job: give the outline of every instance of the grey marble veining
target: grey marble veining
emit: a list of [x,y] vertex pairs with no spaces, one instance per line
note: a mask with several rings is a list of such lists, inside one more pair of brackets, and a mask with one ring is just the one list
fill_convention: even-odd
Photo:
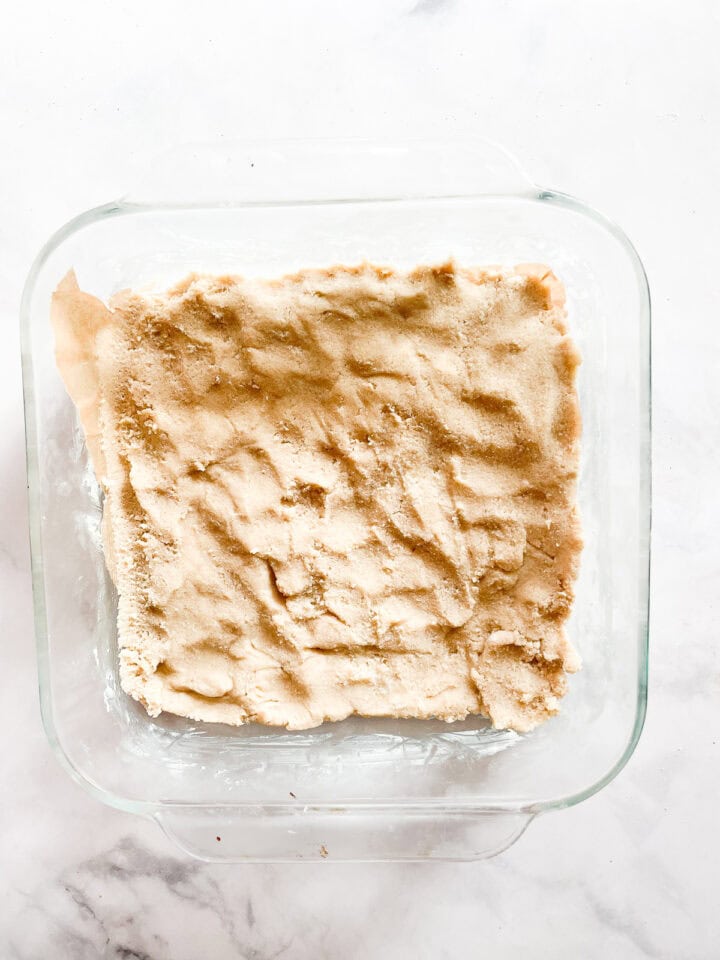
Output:
[[[144,958],[170,955],[171,941],[159,931],[150,933],[141,923],[148,894],[153,898],[153,912],[166,918],[169,933],[178,928],[177,913],[205,915],[217,929],[217,934],[243,954],[251,956],[255,953],[251,933],[254,922],[252,900],[248,897],[245,909],[238,914],[227,901],[218,882],[199,861],[155,854],[128,835],[111,848],[61,872],[56,881],[44,887],[20,912],[18,926],[28,931],[24,937],[10,939],[11,950],[20,958],[37,956],[46,940],[54,943],[60,955],[84,960],[91,957]],[[191,930],[185,928],[186,948],[192,941]]]
[[[326,1],[267,5],[239,3],[116,5],[32,0],[4,20],[0,41],[1,100],[3,213],[0,223],[0,303],[6,336],[0,356],[0,592],[2,763],[0,801],[0,958],[12,960],[189,960],[226,958],[316,960],[491,958],[715,960],[720,956],[720,912],[717,908],[720,658],[718,635],[720,476],[717,260],[720,247],[720,201],[716,171],[720,132],[720,16],[715,2],[641,2],[374,0],[349,6]],[[582,806],[538,819],[512,849],[494,860],[478,864],[223,866],[188,860],[150,823],[102,806],[73,783],[52,757],[39,720],[33,644],[16,318],[22,284],[33,255],[51,232],[75,213],[123,192],[147,158],[180,141],[229,136],[365,135],[417,136],[486,134],[512,149],[538,181],[584,197],[620,222],[638,247],[649,273],[654,303],[654,549],[650,695],[647,725],[637,752],[616,781]]]

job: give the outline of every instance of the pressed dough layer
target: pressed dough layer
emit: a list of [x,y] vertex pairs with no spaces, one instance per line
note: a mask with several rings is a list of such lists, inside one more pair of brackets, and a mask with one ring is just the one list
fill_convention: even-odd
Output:
[[562,286],[543,266],[466,271],[449,264],[404,273],[369,265],[311,270],[273,280],[192,275],[162,296],[123,291],[107,305],[79,289],[72,273],[61,283],[52,300],[59,369],[78,408],[94,467],[105,493],[104,540],[107,563],[118,590],[121,684],[153,716],[165,711],[200,720],[239,724],[251,721],[300,729],[353,715],[456,719],[483,713],[497,726],[526,732],[557,711],[568,673],[580,664],[564,632],[581,545],[574,502],[580,424],[575,386],[578,354],[566,333]]

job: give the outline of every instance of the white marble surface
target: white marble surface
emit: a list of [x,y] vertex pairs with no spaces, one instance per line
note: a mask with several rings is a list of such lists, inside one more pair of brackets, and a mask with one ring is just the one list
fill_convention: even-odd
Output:
[[[718,784],[720,780],[718,606],[720,499],[718,277],[720,198],[716,175],[720,153],[720,8],[714,0],[590,0],[397,0],[203,3],[29,2],[6,10],[0,35],[0,117],[5,142],[0,153],[0,305],[6,338],[0,356],[0,592],[2,763],[0,788],[0,956],[17,960],[196,960],[200,958],[447,958],[453,957],[711,960],[720,956]],[[32,632],[17,324],[19,293],[31,259],[49,233],[73,214],[121,193],[144,157],[182,140],[237,136],[439,134],[487,134],[514,149],[538,181],[584,197],[619,221],[636,243],[648,269],[654,300],[655,492],[651,688],[647,726],[634,759],[614,783],[582,806],[538,820],[510,851],[493,861],[467,865],[387,865],[215,866],[187,860],[152,825],[100,805],[71,782],[50,754],[39,720]]]

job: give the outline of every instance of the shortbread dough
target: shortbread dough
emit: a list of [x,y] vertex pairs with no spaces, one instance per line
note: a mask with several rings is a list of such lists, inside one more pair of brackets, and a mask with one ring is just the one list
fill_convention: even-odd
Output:
[[461,269],[452,263],[405,272],[368,265],[310,270],[271,280],[192,275],[164,294],[121,291],[107,305],[80,289],[71,272],[52,298],[59,370],[78,409],[95,471],[104,491],[104,541],[107,564],[117,588],[121,685],[155,717],[163,710],[197,720],[307,728],[351,715],[455,719],[482,713],[496,726],[527,732],[554,713],[579,660],[564,632],[581,547],[575,503],[580,423],[575,383],[579,354],[566,333],[563,287],[546,267]]

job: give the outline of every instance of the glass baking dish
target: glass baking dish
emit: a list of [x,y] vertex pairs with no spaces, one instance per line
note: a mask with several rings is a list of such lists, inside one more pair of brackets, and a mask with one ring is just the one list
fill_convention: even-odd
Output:
[[[498,853],[517,838],[536,814],[573,805],[605,786],[628,761],[642,729],[646,699],[650,502],[649,296],[643,267],[620,229],[575,199],[533,186],[506,152],[486,142],[383,143],[317,141],[247,143],[221,148],[186,148],[158,161],[128,197],[77,216],[50,239],[33,265],[24,292],[21,318],[34,597],[42,715],[53,750],[77,782],[104,802],[154,819],[189,853],[208,860],[367,859],[474,859]],[[167,285],[192,270],[269,276],[316,265],[367,260],[404,267],[451,257],[465,265],[535,262],[549,263],[567,287],[570,330],[584,357],[578,382],[584,425],[579,494],[585,544],[574,612],[567,628],[584,661],[557,716],[528,736],[493,729],[479,717],[459,723],[354,719],[303,732],[200,724],[167,715],[152,719],[120,690],[116,662],[115,595],[103,562],[100,535],[101,500],[75,412],[57,373],[48,309],[52,290],[71,267],[83,288],[103,298],[126,286]]]

